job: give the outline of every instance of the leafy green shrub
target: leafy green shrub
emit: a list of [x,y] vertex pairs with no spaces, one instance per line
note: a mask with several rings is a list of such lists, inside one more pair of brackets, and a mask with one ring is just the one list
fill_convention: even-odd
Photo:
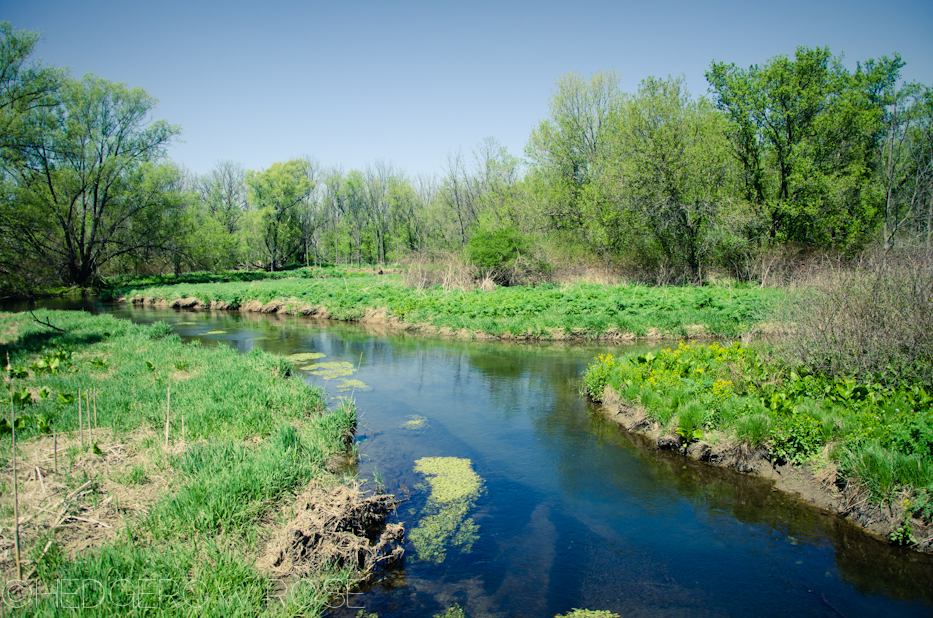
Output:
[[494,231],[479,230],[470,239],[466,246],[469,258],[477,267],[487,270],[504,268],[514,262],[517,256],[522,253],[527,253],[527,240],[516,230],[512,228],[504,228]]
[[800,462],[808,460],[818,453],[825,443],[822,420],[805,413],[795,413],[779,417],[772,431],[772,437],[770,451],[785,461]]
[[591,399],[601,403],[604,389],[610,376],[616,366],[616,361],[612,354],[600,354],[594,361],[589,364],[589,368],[584,377],[584,382],[585,390]]

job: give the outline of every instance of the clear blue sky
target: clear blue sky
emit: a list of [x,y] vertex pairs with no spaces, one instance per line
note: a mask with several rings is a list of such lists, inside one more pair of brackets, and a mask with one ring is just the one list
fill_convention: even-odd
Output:
[[233,160],[255,170],[304,154],[351,170],[382,157],[411,174],[438,172],[448,153],[461,148],[466,155],[484,136],[494,137],[520,157],[532,128],[547,115],[548,98],[557,78],[567,72],[589,73],[613,67],[622,73],[624,91],[634,91],[645,76],[685,75],[692,94],[706,94],[704,73],[713,59],[749,66],[779,54],[793,54],[796,45],[829,46],[836,55],[844,51],[847,64],[899,52],[907,63],[903,76],[933,86],[933,1],[850,2],[817,0],[673,2],[501,1],[362,2],[353,0],[275,2],[177,2],[0,0],[0,17],[19,29],[43,32],[37,55],[47,64],[68,67],[76,78],[90,71],[110,80],[143,87],[160,100],[154,115],[182,126],[184,142],[170,148],[172,159],[201,174],[220,160]]

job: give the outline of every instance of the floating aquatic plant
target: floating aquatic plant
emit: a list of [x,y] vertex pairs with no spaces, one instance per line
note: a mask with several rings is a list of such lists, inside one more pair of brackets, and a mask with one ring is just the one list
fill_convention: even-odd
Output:
[[468,553],[479,536],[479,528],[472,519],[467,516],[482,491],[483,481],[472,469],[471,460],[451,457],[429,457],[416,460],[415,471],[425,475],[431,490],[422,518],[409,535],[419,557],[437,563],[443,562],[448,547],[456,547],[463,553]]
[[211,330],[204,333],[207,335],[214,335],[225,334],[228,332],[224,330]]
[[371,388],[367,384],[359,380],[353,379],[340,379],[339,384],[337,388],[338,391],[357,390],[365,390]]
[[401,428],[406,430],[419,431],[424,430],[428,425],[428,418],[416,414],[406,417],[406,422],[402,423]]
[[286,356],[287,359],[295,363],[304,363],[311,362],[326,356],[325,354],[317,352],[312,352],[308,353],[297,353]]
[[327,380],[344,377],[352,375],[356,372],[355,366],[349,362],[341,361],[333,361],[335,362],[316,363],[301,368],[312,375],[316,375],[322,377]]

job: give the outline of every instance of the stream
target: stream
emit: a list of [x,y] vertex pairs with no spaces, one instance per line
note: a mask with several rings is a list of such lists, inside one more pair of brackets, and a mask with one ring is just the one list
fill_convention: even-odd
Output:
[[[493,616],[549,617],[578,608],[610,610],[624,616],[930,616],[933,612],[933,558],[872,538],[845,521],[771,489],[770,483],[650,448],[641,437],[620,430],[579,394],[579,378],[597,353],[648,350],[648,345],[612,346],[587,344],[472,342],[447,340],[298,317],[230,312],[193,312],[74,301],[45,301],[42,306],[106,312],[139,322],[166,321],[183,339],[200,339],[204,345],[229,345],[244,353],[256,347],[278,354],[316,353],[326,355],[315,362],[341,362],[357,368],[352,383],[302,370],[308,383],[324,386],[331,397],[352,396],[358,405],[358,472],[371,488],[378,483],[404,500],[396,515],[409,532],[404,562],[381,573],[358,594],[336,602],[328,616],[355,617],[362,607],[383,617],[435,615],[457,602],[470,618]],[[422,457],[466,458],[482,481],[482,492],[450,513],[438,536],[445,544],[432,546],[430,534],[416,546],[411,540],[413,528],[429,529],[428,486],[414,467]]]

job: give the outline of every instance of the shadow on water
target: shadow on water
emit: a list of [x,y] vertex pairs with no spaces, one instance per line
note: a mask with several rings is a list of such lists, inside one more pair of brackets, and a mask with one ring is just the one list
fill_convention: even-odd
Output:
[[[927,616],[933,611],[933,559],[873,539],[845,521],[771,489],[770,482],[703,464],[651,448],[643,437],[624,432],[579,396],[579,377],[595,354],[619,348],[562,344],[512,344],[440,340],[339,323],[244,313],[183,312],[96,304],[85,308],[145,322],[165,320],[184,338],[198,338],[206,345],[230,345],[244,352],[255,347],[283,355],[313,352],[359,368],[354,376],[367,386],[351,393],[360,408],[358,473],[365,479],[382,478],[387,490],[407,499],[397,515],[409,531],[422,519],[427,501],[425,479],[413,470],[418,458],[439,456],[469,459],[485,488],[468,513],[478,527],[478,538],[465,553],[451,546],[440,563],[420,558],[409,542],[404,564],[381,574],[349,603],[338,600],[330,616],[355,616],[361,607],[380,616],[431,616],[458,602],[469,616],[551,616],[578,607],[613,610],[623,616]],[[308,372],[305,378],[338,396],[334,382]]]

